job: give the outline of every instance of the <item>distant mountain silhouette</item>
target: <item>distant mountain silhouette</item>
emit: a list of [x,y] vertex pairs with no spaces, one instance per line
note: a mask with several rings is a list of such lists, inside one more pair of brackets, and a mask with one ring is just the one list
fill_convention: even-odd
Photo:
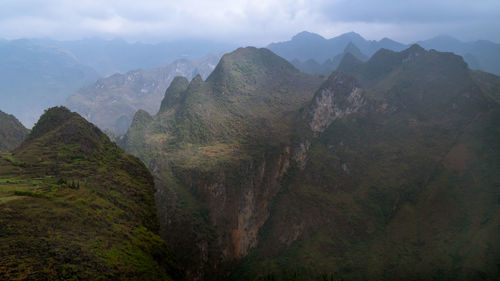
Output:
[[313,59],[321,64],[325,61],[343,53],[345,48],[351,43],[355,45],[365,55],[370,56],[382,48],[398,51],[402,50],[407,46],[387,38],[378,41],[370,40],[366,40],[358,34],[354,32],[349,32],[327,40],[320,35],[304,31],[294,36],[290,41],[276,43],[272,43],[267,46],[272,51],[290,61],[294,59],[305,61],[309,59]]
[[128,72],[124,74],[117,74],[101,79],[94,83],[80,89],[65,102],[69,109],[74,110],[104,130],[108,130],[115,134],[125,134],[130,125],[133,117],[136,111],[140,109],[145,110],[151,114],[156,114],[159,109],[167,87],[169,87],[171,81],[177,76],[184,76],[190,79],[200,74],[204,79],[210,74],[217,64],[221,55],[208,55],[200,59],[195,60],[179,59],[165,66],[147,70],[137,70]]
[[351,41],[344,49],[343,53],[337,55],[331,59],[327,60],[321,64],[312,59],[302,62],[296,58],[290,62],[297,68],[303,72],[313,74],[318,74],[327,75],[331,74],[335,70],[336,70],[342,60],[346,54],[351,54],[356,58],[361,61],[365,61],[369,58],[361,52]]
[[417,42],[418,44],[427,49],[434,49],[440,51],[452,52],[462,56],[472,69],[476,69],[492,73],[500,76],[500,44],[485,40],[480,40],[472,42],[463,42],[450,36],[442,35],[426,40]]
[[[304,62],[303,69],[318,69],[318,65],[322,65],[332,58],[342,53],[345,47],[350,43],[354,44],[361,52],[369,57],[382,48],[394,51],[400,51],[411,46],[394,41],[388,38],[384,38],[378,41],[374,40],[366,40],[358,34],[353,32],[347,33],[341,35],[327,40],[320,35],[304,31],[296,35],[288,41],[269,44],[268,48],[277,54],[292,62]],[[416,43],[428,50],[433,49],[443,52],[452,52],[463,57],[472,69],[476,69],[500,75],[500,44],[485,40],[481,40],[472,42],[463,42],[450,36],[442,35]]]

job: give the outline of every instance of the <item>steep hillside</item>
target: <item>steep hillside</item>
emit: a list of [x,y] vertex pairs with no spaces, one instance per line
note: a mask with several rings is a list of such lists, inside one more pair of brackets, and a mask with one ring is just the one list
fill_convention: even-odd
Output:
[[180,254],[181,263],[188,265],[188,280],[221,279],[234,262],[245,256],[258,243],[258,233],[268,216],[270,204],[280,185],[279,180],[288,166],[288,151],[284,142],[292,135],[293,113],[306,104],[322,80],[318,77],[302,74],[286,61],[268,50],[249,47],[224,55],[212,74],[204,82],[199,75],[189,83],[183,78],[176,78],[167,91],[159,113],[153,117],[143,111],[138,111],[125,138],[125,148],[147,163],[157,179],[159,191],[156,198],[159,211],[163,237],[169,242],[173,242],[175,252]]
[[499,77],[469,69],[461,57],[452,54],[426,50],[416,45],[398,53],[383,48],[364,63],[347,53],[337,71],[324,81],[299,73],[285,61],[264,49],[244,48],[224,56],[206,82],[197,76],[190,83],[179,77],[167,91],[161,111],[155,117],[139,110],[125,139],[124,147],[147,163],[157,179],[158,192],[156,197],[163,237],[181,254],[180,261],[188,266],[187,277],[196,280],[382,280],[447,280],[496,279],[500,274],[498,267],[500,254],[500,206],[499,201],[500,131]]
[[24,127],[13,115],[6,114],[0,110],[0,152],[8,151],[13,149],[20,145],[23,140],[25,139],[29,132],[29,130]]
[[181,279],[182,275],[175,264],[170,250],[159,236],[154,196],[153,178],[139,159],[126,154],[106,137],[99,129],[78,115],[61,106],[46,111],[21,146],[9,153],[0,153],[0,251],[2,255],[0,262],[0,279],[5,280],[164,280]]
[[88,120],[103,129],[109,130],[113,133],[118,134],[125,134],[130,124],[134,114],[137,110],[142,109],[147,111],[151,114],[156,114],[158,110],[166,89],[175,76],[185,76],[191,78],[199,74],[206,78],[215,67],[220,58],[218,55],[208,55],[201,59],[192,61],[184,59],[178,60],[164,67],[157,68],[150,70],[139,70],[131,71],[125,74],[115,74],[109,77],[101,79],[94,83],[81,89],[75,94],[68,98],[66,104],[70,109],[74,110],[83,116]]
[[498,85],[500,77],[469,70],[461,57],[452,54],[427,51],[416,45],[402,52],[380,51],[364,64],[341,63],[349,66],[347,73],[336,72],[321,86],[310,103],[298,115],[293,164],[289,170],[262,232],[261,241],[233,275],[233,280],[252,280],[257,277],[292,280],[323,279],[336,280],[493,280],[499,277],[500,235],[499,173],[500,163],[500,110]]

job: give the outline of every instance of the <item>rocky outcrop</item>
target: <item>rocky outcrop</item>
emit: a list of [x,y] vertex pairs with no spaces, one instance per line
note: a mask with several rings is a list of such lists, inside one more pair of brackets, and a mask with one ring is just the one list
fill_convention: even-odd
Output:
[[316,134],[323,132],[332,122],[336,120],[359,110],[359,109],[364,103],[364,98],[362,94],[362,91],[355,79],[344,74],[337,72],[328,77],[329,78],[316,94],[306,114],[307,114],[306,119],[312,131]]
[[334,72],[316,93],[310,104],[303,111],[302,121],[305,122],[307,127],[312,133],[312,137],[301,136],[294,148],[293,159],[299,168],[303,169],[307,160],[307,154],[313,138],[317,137],[329,126],[336,120],[358,111],[365,103],[363,92],[355,78],[340,72]]

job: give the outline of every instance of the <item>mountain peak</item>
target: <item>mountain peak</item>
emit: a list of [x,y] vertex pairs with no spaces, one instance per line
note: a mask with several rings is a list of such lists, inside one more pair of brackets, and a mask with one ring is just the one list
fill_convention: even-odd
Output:
[[349,42],[345,48],[344,50],[344,54],[345,54],[349,53],[353,55],[358,59],[362,61],[364,61],[368,59],[369,58],[360,51],[360,50],[354,43],[350,42]]
[[35,146],[36,150],[45,149],[49,149],[46,156],[58,157],[58,152],[66,151],[69,154],[77,153],[87,158],[100,157],[101,150],[105,149],[106,144],[112,144],[109,139],[101,130],[78,114],[69,110],[62,106],[48,108],[33,128],[30,134],[24,142],[13,152],[19,155],[25,155],[29,157],[33,157],[31,150]]
[[[166,91],[163,99],[161,104],[159,112],[163,112],[170,108],[174,105],[178,103],[182,93],[183,92],[187,89],[189,85],[189,81],[185,77],[181,76],[176,76],[172,81]],[[201,76],[198,74],[195,78],[200,77],[197,79],[201,79]]]
[[419,45],[418,44],[414,44],[412,45],[407,49],[403,52],[412,53],[423,53],[427,51]]
[[[340,35],[340,36],[334,38],[347,38],[351,40],[351,41],[356,40],[364,40],[364,38],[359,34],[355,32],[351,31]],[[333,37],[332,39],[334,39]]]
[[45,111],[34,126],[31,133],[29,137],[30,139],[39,137],[47,133],[56,128],[67,121],[72,117],[77,114],[72,112],[65,107],[61,106],[56,106],[58,107],[53,107],[46,110]]
[[352,71],[352,69],[361,64],[362,64],[362,61],[359,59],[353,54],[349,52],[346,52],[343,57],[337,69],[338,71],[342,72],[346,72],[348,73]]
[[[240,48],[230,53],[224,55],[212,73],[207,79],[207,82],[213,82],[222,83],[222,85],[235,85],[234,81],[240,81],[245,81],[245,84],[259,84],[258,81],[267,79],[269,74],[274,73],[276,74],[285,72],[294,73],[298,73],[298,70],[289,62],[265,48],[245,47],[247,48]],[[233,82],[229,82],[227,79],[233,80]]]
[[309,32],[307,31],[303,31],[299,33],[292,37],[292,40],[298,41],[313,40],[325,40],[325,38],[318,34]]

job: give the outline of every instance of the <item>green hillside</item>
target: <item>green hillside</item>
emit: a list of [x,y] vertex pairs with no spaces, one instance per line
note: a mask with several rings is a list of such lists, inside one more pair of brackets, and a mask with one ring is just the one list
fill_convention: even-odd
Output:
[[24,127],[13,115],[10,115],[0,111],[0,152],[12,150],[21,144],[21,142],[25,139],[29,132],[29,130]]
[[36,124],[31,133],[21,146],[10,153],[1,153],[0,158],[0,227],[0,279],[5,280],[166,280],[181,279],[182,275],[173,261],[172,252],[158,234],[158,227],[153,195],[154,191],[153,177],[139,159],[126,154],[112,142],[97,128],[78,115],[62,107],[56,107],[47,110]]

